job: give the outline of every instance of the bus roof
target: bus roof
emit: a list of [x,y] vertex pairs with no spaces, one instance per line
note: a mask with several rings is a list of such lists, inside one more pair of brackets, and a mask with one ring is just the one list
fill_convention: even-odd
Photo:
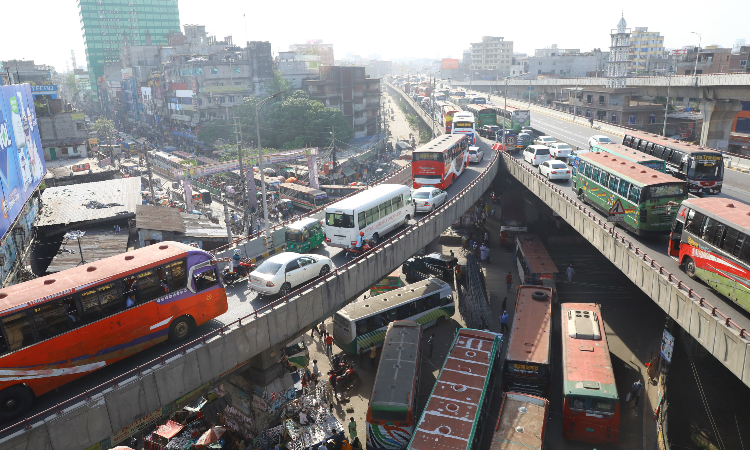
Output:
[[643,185],[651,185],[667,183],[683,183],[685,182],[669,175],[636,163],[619,158],[615,155],[607,153],[595,152],[589,152],[579,155],[580,159],[590,161],[599,166],[610,170],[631,180]]
[[280,183],[280,187],[282,187],[302,192],[309,193],[315,195],[325,194],[325,192],[320,190],[305,186],[294,183],[285,183]]
[[109,278],[136,271],[142,267],[185,254],[189,251],[203,253],[207,256],[206,260],[210,259],[210,255],[199,249],[186,244],[175,242],[163,242],[129,252],[124,253],[42,277],[0,289],[0,314],[28,306],[29,302],[49,300],[65,295],[69,295],[90,287]]
[[610,153],[617,154],[617,155],[629,160],[640,163],[651,162],[665,162],[660,159],[623,145],[619,144],[608,144],[604,145],[600,144],[595,144],[592,148],[592,152]]
[[603,322],[599,305],[591,303],[561,303],[563,355],[564,395],[576,395],[595,396],[614,399],[618,398]]
[[494,108],[491,107],[491,105],[483,104],[476,104],[472,103],[472,104],[467,105],[465,109],[468,110],[474,110],[478,113],[481,111],[485,111],[485,110],[494,112]]
[[750,234],[750,205],[730,198],[705,197],[707,198],[690,198],[683,201],[682,205],[699,208],[705,211],[709,214],[735,225],[735,228],[744,228],[743,233]]
[[488,106],[500,111],[505,110],[510,111],[508,112],[523,111],[529,111],[528,108],[519,108],[512,106],[504,106],[492,104],[488,105]]
[[410,191],[407,186],[398,184],[381,184],[362,191],[352,196],[326,206],[326,212],[343,211],[351,211],[355,210],[359,207],[364,207],[375,200],[388,195],[394,194],[402,190],[406,192]]
[[370,408],[378,406],[389,409],[401,406],[406,409],[411,405],[415,378],[418,365],[422,326],[415,322],[398,320],[390,323],[386,333],[379,365],[373,387],[370,403]]
[[[629,130],[625,135],[653,142],[656,144],[679,150],[688,153],[714,153],[721,156],[721,152],[715,149],[693,145],[687,142],[671,139],[660,135],[648,133],[640,131],[635,131]],[[623,139],[624,142],[625,137]]]
[[[551,320],[551,307],[552,289],[544,287],[521,285],[518,290],[518,298],[510,338],[508,342],[508,348],[506,360],[530,362],[541,364],[549,364]],[[536,300],[532,298],[532,293],[537,291],[545,292],[548,300]]]
[[541,274],[544,273],[558,273],[557,267],[547,252],[543,244],[538,236],[534,234],[524,234],[516,236],[516,240],[522,251],[524,256],[528,260],[529,270],[533,273]]
[[[418,152],[444,152],[453,145],[463,139],[467,139],[465,135],[444,134],[440,136],[417,148],[413,153]],[[454,114],[454,119],[456,116]]]
[[[484,401],[490,401],[494,391],[488,384],[498,349],[497,342],[498,337],[495,333],[464,328],[459,330],[429,398],[421,418],[414,431],[408,448],[414,450],[431,450],[437,448],[443,450],[472,448],[473,438],[480,420],[485,420],[480,414]],[[434,442],[439,437],[439,446]]]
[[354,301],[337,312],[349,320],[358,320],[407,302],[419,297],[442,291],[446,289],[451,290],[450,285],[442,280],[435,278],[429,278],[426,280],[420,281],[379,295]]
[[[504,395],[490,450],[526,450],[543,448],[546,417],[549,403],[546,399],[526,394],[507,391]],[[518,412],[522,407],[526,409],[524,413]]]

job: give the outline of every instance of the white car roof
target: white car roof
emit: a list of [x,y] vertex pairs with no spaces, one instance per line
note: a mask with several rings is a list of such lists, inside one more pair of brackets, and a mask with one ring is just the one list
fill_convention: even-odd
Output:
[[412,195],[416,193],[421,192],[431,193],[434,190],[439,188],[432,186],[426,186],[417,189],[412,192]]
[[296,259],[303,255],[292,252],[284,252],[279,254],[275,255],[266,260],[273,262],[283,264]]
[[556,148],[560,146],[565,146],[570,147],[570,145],[562,142],[555,142],[549,144],[550,147],[554,147]]

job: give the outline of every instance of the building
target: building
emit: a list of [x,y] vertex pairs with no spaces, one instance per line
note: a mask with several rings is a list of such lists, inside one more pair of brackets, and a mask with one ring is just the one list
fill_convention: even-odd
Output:
[[642,74],[648,70],[648,64],[649,60],[658,58],[663,59],[667,54],[664,47],[664,36],[661,36],[659,32],[649,32],[647,27],[636,27],[632,32],[630,36],[630,47],[629,51],[630,73]]
[[279,52],[276,61],[277,68],[284,79],[290,82],[293,88],[301,90],[304,80],[311,79],[315,79],[319,76],[320,58],[318,55],[310,55],[300,54],[296,52],[289,51],[285,52]]
[[88,132],[85,126],[85,117],[83,112],[69,111],[56,112],[54,107],[52,111],[43,114],[38,112],[37,118],[45,162],[63,159],[87,158],[87,153]]
[[147,205],[137,205],[136,210],[136,225],[140,247],[146,246],[165,241],[175,241],[187,244],[195,244],[200,248],[206,250],[212,250],[228,243],[228,233],[226,228],[218,224],[211,222],[209,218],[196,214],[182,213],[176,208]]
[[319,57],[320,65],[329,66],[333,66],[335,61],[334,57],[333,44],[325,44],[319,39],[313,39],[304,44],[295,44],[290,46],[289,51],[304,55],[315,55]]
[[[598,49],[583,53],[578,49],[558,49],[555,43],[549,48],[535,50],[535,55],[527,59],[528,68],[527,72],[533,77],[586,77],[590,74],[603,74],[609,54]],[[520,67],[511,67],[511,75],[520,70]]]
[[304,89],[309,93],[310,97],[323,103],[327,106],[341,110],[353,128],[355,138],[374,135],[378,132],[378,115],[380,107],[380,79],[366,78],[364,67],[350,66],[323,66],[320,70],[320,78],[316,80],[307,80],[303,82]]
[[105,63],[119,63],[120,49],[126,41],[134,45],[166,45],[169,32],[180,31],[178,0],[155,0],[143,1],[121,0],[78,0],[80,20],[86,52],[88,68],[92,79],[93,100],[98,101],[98,86],[96,81],[103,76]]
[[626,87],[626,78],[630,72],[629,54],[630,50],[630,31],[625,20],[622,16],[615,29],[611,29],[611,41],[609,63],[607,70],[607,81],[606,86],[613,89]]
[[688,52],[683,60],[676,64],[676,75],[708,74],[731,73],[748,73],[748,60],[750,60],[750,46],[742,46],[738,48],[723,48],[716,46],[708,46],[693,52]]
[[9,60],[0,62],[0,67],[9,81],[3,84],[12,84],[33,83],[38,85],[47,84],[51,84],[53,80],[54,68],[48,65],[36,65],[33,60],[28,61],[24,60]]
[[502,76],[507,76],[510,72],[510,66],[512,65],[513,49],[513,41],[504,41],[504,37],[483,36],[481,42],[471,44],[471,64],[470,68],[473,70],[484,70],[497,72]]
[[660,134],[662,128],[665,106],[637,97],[638,88],[579,88],[563,88],[561,97],[553,102],[553,108],[588,118],[592,117],[596,120],[643,130]]

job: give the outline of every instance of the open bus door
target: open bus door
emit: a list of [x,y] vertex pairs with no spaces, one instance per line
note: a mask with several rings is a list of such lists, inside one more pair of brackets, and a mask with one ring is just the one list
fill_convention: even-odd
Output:
[[[670,237],[668,255],[679,260],[681,236],[685,224],[687,207],[680,205],[678,213],[675,217],[670,234]],[[668,208],[673,206],[669,204]]]

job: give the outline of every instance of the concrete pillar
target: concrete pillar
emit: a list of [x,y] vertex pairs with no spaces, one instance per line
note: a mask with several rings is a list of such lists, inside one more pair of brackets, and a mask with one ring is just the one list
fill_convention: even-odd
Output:
[[703,113],[703,123],[700,140],[700,145],[704,147],[714,148],[721,150],[727,150],[729,136],[734,118],[738,112],[742,110],[742,104],[738,101],[706,100],[701,103],[701,109]]
[[250,363],[250,367],[253,373],[258,377],[258,381],[264,384],[268,384],[278,377],[283,369],[280,362],[281,354],[281,347],[273,346],[252,357]]

